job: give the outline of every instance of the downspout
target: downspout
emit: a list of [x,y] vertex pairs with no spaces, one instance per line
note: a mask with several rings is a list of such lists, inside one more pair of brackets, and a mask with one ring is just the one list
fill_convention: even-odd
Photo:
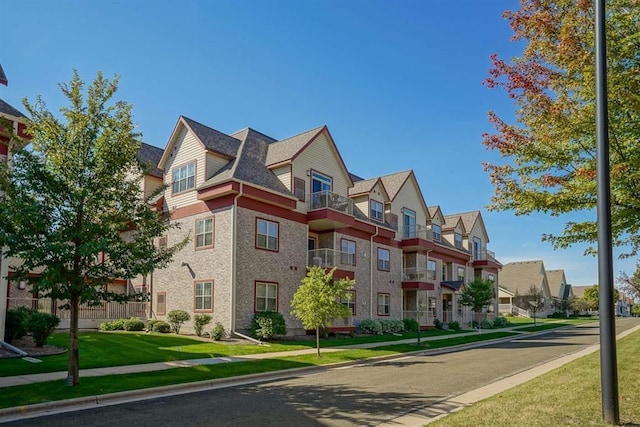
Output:
[[236,287],[237,265],[237,223],[238,217],[237,212],[238,208],[237,203],[238,199],[243,195],[243,183],[240,183],[240,190],[238,194],[234,196],[233,205],[232,232],[231,241],[232,249],[231,254],[232,258],[231,262],[232,264],[230,289],[231,293],[230,304],[231,304],[230,311],[230,328],[231,334],[237,334],[236,330]]
[[374,271],[373,267],[374,263],[373,250],[374,238],[378,236],[379,232],[379,228],[377,225],[375,234],[371,236],[370,241],[370,311],[370,319],[374,318],[373,317],[373,275]]

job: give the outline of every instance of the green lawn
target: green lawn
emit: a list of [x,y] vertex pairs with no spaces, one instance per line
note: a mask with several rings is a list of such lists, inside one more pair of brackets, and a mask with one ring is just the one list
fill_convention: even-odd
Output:
[[[446,417],[431,425],[440,426],[528,426],[602,426],[602,408],[600,390],[600,378],[599,351],[566,365],[515,388],[499,394]],[[640,357],[638,353],[640,346],[640,331],[618,341],[617,346],[620,416],[622,425],[640,425]]]
[[[293,341],[282,341],[263,346],[252,344],[227,344],[223,342],[203,341],[172,334],[148,334],[141,332],[84,332],[79,334],[80,364],[81,369],[128,365],[213,357],[233,356],[262,353],[299,350],[315,347],[315,340]],[[7,376],[63,371],[67,370],[67,353],[58,355],[41,357],[42,363],[33,364],[20,359],[0,359],[0,377]],[[416,337],[416,333],[407,333],[400,336],[391,335],[368,336],[355,338],[345,337],[337,337],[320,341],[322,347],[329,347],[362,343],[392,341]],[[49,339],[48,344],[68,348],[68,333],[56,333]],[[422,332],[422,337],[454,334],[453,331],[433,331]]]
[[0,408],[5,408],[45,402],[131,390],[223,378],[297,368],[324,365],[408,352],[439,348],[500,338],[516,334],[505,332],[493,332],[495,333],[472,334],[453,338],[423,342],[421,346],[410,344],[399,344],[380,347],[373,349],[357,349],[323,353],[319,359],[315,354],[299,356],[282,356],[272,359],[230,363],[215,365],[205,365],[188,368],[178,368],[161,371],[131,374],[81,378],[80,385],[73,387],[64,386],[64,380],[52,381],[35,384],[1,388]]

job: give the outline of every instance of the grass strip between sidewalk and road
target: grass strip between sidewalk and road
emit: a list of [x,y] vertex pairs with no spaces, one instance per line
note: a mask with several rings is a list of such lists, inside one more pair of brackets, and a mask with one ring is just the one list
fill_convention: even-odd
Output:
[[13,386],[0,389],[3,397],[0,401],[0,408],[6,408],[90,396],[200,381],[226,378],[252,374],[354,361],[395,354],[436,349],[518,335],[507,331],[460,336],[452,338],[423,342],[419,346],[415,344],[398,344],[366,349],[354,349],[323,353],[319,359],[315,354],[296,356],[282,356],[271,359],[198,366],[140,373],[81,378],[80,386],[68,387],[64,385],[64,380],[51,381],[28,385]]
[[[599,352],[595,352],[512,389],[505,391],[428,425],[453,427],[480,426],[525,426],[529,427],[564,426],[605,426],[602,420],[602,408]],[[617,341],[617,358],[619,398],[621,425],[640,426],[640,374],[640,330]]]

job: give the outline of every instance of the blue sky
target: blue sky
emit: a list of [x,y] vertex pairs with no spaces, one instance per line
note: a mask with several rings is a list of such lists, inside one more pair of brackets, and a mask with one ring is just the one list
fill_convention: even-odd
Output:
[[[411,169],[415,171],[428,205],[440,205],[445,214],[481,209],[491,239],[490,248],[503,263],[519,260],[543,259],[547,269],[564,268],[569,284],[586,285],[597,283],[597,259],[583,256],[584,245],[557,251],[540,239],[541,233],[560,232],[567,218],[542,215],[516,217],[510,212],[486,212],[493,189],[480,163],[501,161],[481,144],[481,134],[492,131],[486,111],[495,110],[503,117],[512,118],[514,109],[505,93],[482,86],[490,65],[489,56],[495,52],[506,58],[517,56],[522,46],[511,42],[509,25],[501,16],[504,10],[518,8],[517,0],[410,1],[353,0],[195,1],[184,0],[38,1],[24,0],[4,5],[0,60],[9,80],[9,87],[0,86],[0,97],[21,110],[21,99],[41,95],[53,111],[64,103],[56,83],[70,80],[74,68],[89,82],[100,69],[108,76],[121,75],[118,97],[133,104],[136,121],[146,142],[163,148],[180,114],[227,133],[249,126],[278,139],[287,137],[326,123],[350,171],[365,178]],[[634,272],[635,260],[614,260],[614,272]]]

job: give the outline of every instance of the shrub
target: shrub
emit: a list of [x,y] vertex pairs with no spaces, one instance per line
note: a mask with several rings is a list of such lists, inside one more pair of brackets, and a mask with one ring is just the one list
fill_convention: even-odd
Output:
[[507,327],[511,324],[509,321],[509,320],[502,316],[498,316],[493,323],[493,327],[496,328],[502,328]]
[[514,317],[513,313],[506,313],[505,312],[504,317]]
[[444,326],[443,322],[442,322],[438,319],[434,319],[434,327],[438,330],[444,330]]
[[144,330],[145,326],[144,322],[141,319],[133,317],[129,319],[124,323],[124,327],[126,331],[140,331]]
[[480,323],[478,321],[472,320],[469,324],[470,327],[474,328],[478,328],[480,325]]
[[122,319],[118,319],[114,320],[111,322],[113,330],[125,330],[125,325],[128,319],[120,318]]
[[182,310],[171,310],[167,315],[167,320],[170,325],[172,330],[177,334],[179,334],[181,327],[185,322],[189,321],[191,317],[186,311]]
[[486,318],[481,320],[480,325],[482,329],[492,329],[494,326],[494,322],[490,319]]
[[565,313],[561,312],[555,312],[553,313],[548,315],[547,317],[550,318],[566,318],[568,317]]
[[269,311],[255,313],[251,323],[251,332],[253,336],[259,339],[267,340],[272,338],[275,336],[281,336],[287,333],[285,321],[281,313]]
[[451,321],[453,322],[449,322],[448,327],[449,329],[454,330],[456,331],[461,329],[459,322],[455,321]]
[[169,333],[171,329],[171,327],[169,323],[162,321],[155,321],[153,325],[153,332],[164,333]]
[[378,335],[382,334],[382,327],[381,322],[375,319],[366,319],[360,322],[359,326],[363,333],[369,334]]
[[406,319],[403,319],[404,330],[411,332],[417,332],[419,327],[419,323],[414,319],[408,318],[404,318]]
[[7,343],[11,343],[15,339],[23,338],[28,332],[28,324],[31,314],[34,310],[29,309],[22,307],[8,310],[6,314],[5,331],[5,339]]
[[207,325],[211,322],[212,318],[210,315],[206,314],[196,314],[194,317],[194,329],[197,336],[202,336],[204,328]]
[[113,330],[113,326],[111,322],[103,322],[99,324],[98,329],[100,331],[109,331]]
[[214,340],[218,341],[225,337],[226,336],[226,332],[223,326],[220,322],[216,322],[212,331],[211,332],[211,336]]
[[391,333],[401,333],[404,329],[404,324],[402,320],[396,319],[381,319],[380,322],[382,329],[382,334]]
[[160,320],[156,319],[151,319],[147,321],[146,329],[149,331],[152,331],[153,329],[154,324],[160,322]]
[[55,328],[60,324],[60,320],[57,316],[47,313],[33,312],[29,321],[29,329],[32,333],[33,338],[37,347],[42,347],[46,342],[49,337],[55,330]]

